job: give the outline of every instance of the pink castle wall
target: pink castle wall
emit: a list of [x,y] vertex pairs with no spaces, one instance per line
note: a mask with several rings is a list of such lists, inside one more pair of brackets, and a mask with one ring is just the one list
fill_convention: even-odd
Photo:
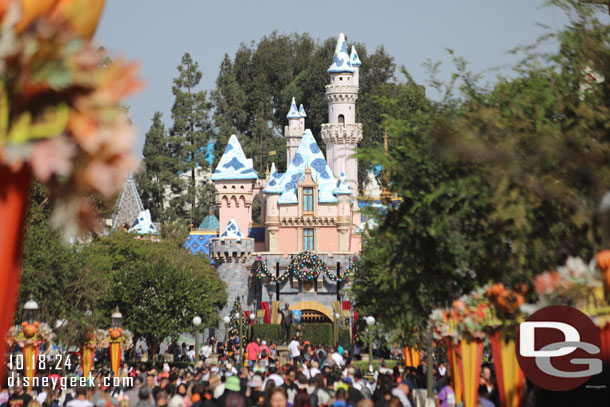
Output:
[[230,203],[227,199],[227,197],[222,197],[219,213],[220,211],[219,228],[221,234],[223,232],[231,218],[235,219],[238,226],[243,235],[247,237],[248,229],[251,217],[250,208],[245,208],[245,199],[243,196],[237,201],[235,197],[231,197]]
[[332,253],[338,250],[338,232],[336,228],[332,227],[326,228],[317,228],[318,236],[318,240],[317,238],[318,246],[317,251],[324,252],[328,252]]
[[278,251],[283,253],[294,252],[298,252],[297,247],[298,237],[297,228],[284,227],[279,229],[278,236]]

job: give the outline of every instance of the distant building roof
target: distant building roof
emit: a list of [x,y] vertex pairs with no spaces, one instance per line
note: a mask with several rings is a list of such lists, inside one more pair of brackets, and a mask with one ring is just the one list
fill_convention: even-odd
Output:
[[209,214],[211,215],[206,216],[197,229],[201,230],[210,231],[216,231],[216,233],[219,229],[219,220],[213,214]]
[[276,173],[272,175],[270,181],[262,192],[281,194],[278,202],[282,204],[297,203],[297,183],[304,180],[305,166],[311,167],[312,177],[318,184],[318,202],[323,203],[334,203],[338,201],[333,192],[336,186],[337,182],[313,136],[308,128],[303,134],[299,145],[296,152],[285,173],[281,174]]
[[224,180],[237,180],[258,179],[258,175],[254,169],[252,159],[247,159],[236,136],[231,136],[219,163],[211,177],[211,181]]
[[355,71],[351,64],[344,35],[343,33],[340,33],[338,38],[336,47],[331,66],[327,70],[328,73],[352,73]]
[[144,207],[142,203],[133,176],[128,176],[124,183],[116,205],[117,211],[113,219],[112,228],[114,230],[121,228],[124,224],[132,225],[135,219],[136,219],[140,212],[144,211]]
[[301,116],[297,107],[296,102],[294,97],[293,97],[291,102],[291,106],[289,111],[286,117],[289,119],[297,119],[301,118]]
[[156,228],[153,224],[151,220],[151,215],[148,209],[147,210],[140,212],[129,230],[129,233],[148,234],[153,234],[157,235],[159,234]]

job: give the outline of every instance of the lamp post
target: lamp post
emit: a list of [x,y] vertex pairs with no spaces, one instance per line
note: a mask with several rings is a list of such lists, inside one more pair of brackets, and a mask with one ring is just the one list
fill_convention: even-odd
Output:
[[34,300],[32,295],[30,295],[27,302],[24,305],[24,318],[29,324],[33,324],[38,318],[39,311],[39,307],[38,303]]
[[333,338],[334,346],[336,347],[338,344],[338,325],[339,321],[338,320],[340,316],[337,312],[333,311]]
[[373,362],[372,341],[372,327],[375,323],[375,319],[373,316],[369,316],[365,318],[366,323],[368,327],[367,329],[368,333],[369,345],[369,371],[371,371],[371,373],[373,369],[372,360]]
[[[24,317],[23,332],[25,337],[29,339],[34,339],[38,334],[38,324],[39,305],[33,298],[31,294],[24,306]],[[27,342],[23,348],[23,357],[25,361],[25,368],[26,376],[30,379],[30,383],[27,389],[31,390],[32,386],[32,380],[35,374],[39,349],[41,345],[36,345]]]
[[201,317],[197,316],[195,316],[192,321],[192,322],[195,327],[195,362],[197,363],[199,360],[199,326],[201,325],[202,321]]
[[112,328],[117,329],[122,327],[122,322],[123,316],[118,307],[119,306],[117,306],[111,316],[111,324]]
[[230,318],[229,316],[225,316],[223,319],[225,331],[224,340],[224,342],[227,342],[228,338],[228,327],[230,323]]
[[238,322],[239,334],[239,364],[243,364],[242,360],[243,358],[243,328],[243,317],[242,312],[236,312],[235,316]]
[[121,353],[121,346],[122,340],[121,336],[123,315],[122,314],[117,306],[111,316],[111,327],[109,331],[110,335],[110,344],[109,350],[111,362],[111,366],[114,376],[117,377],[120,365]]
[[250,338],[252,339],[254,335],[253,329],[256,318],[256,314],[255,316],[256,310],[255,310],[250,313],[249,318],[252,322],[250,329]]

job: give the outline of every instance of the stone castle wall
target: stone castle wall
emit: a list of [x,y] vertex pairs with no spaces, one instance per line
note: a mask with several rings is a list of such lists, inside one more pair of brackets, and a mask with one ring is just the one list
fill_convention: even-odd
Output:
[[[257,299],[255,293],[257,284],[262,283],[259,300],[265,302],[276,302],[276,283],[271,283],[267,277],[260,280],[255,278],[256,262],[256,257],[260,256],[267,265],[271,275],[275,277],[277,261],[280,265],[280,275],[285,273],[292,258],[289,254],[286,258],[281,254],[252,253],[251,255],[243,255],[239,254],[230,261],[222,261],[220,256],[216,262],[216,268],[221,278],[227,286],[228,299],[227,305],[220,313],[221,320],[230,313],[237,296],[241,297],[243,310],[253,310]],[[333,302],[337,301],[337,283],[330,280],[325,276],[319,276],[318,280],[308,286],[314,290],[307,292],[307,285],[290,277],[280,285],[280,300],[282,309],[286,303],[292,305],[306,301],[316,302],[326,307],[331,311]],[[341,262],[341,269],[344,271],[355,254],[351,253],[339,254],[335,253],[332,257],[325,254],[317,254],[321,259],[325,261],[331,273],[335,275],[337,262]],[[339,291],[341,300],[348,300],[345,290],[347,284],[343,282]],[[215,333],[217,338],[224,338],[224,324],[221,323]],[[242,239],[242,243],[246,241],[251,239]],[[215,249],[212,244],[211,252]],[[230,247],[237,249],[235,245]],[[226,239],[225,244],[230,241]],[[299,254],[294,252],[293,256]]]

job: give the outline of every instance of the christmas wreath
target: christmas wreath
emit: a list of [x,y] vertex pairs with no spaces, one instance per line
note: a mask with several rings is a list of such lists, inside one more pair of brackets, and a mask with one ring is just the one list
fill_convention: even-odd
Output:
[[315,279],[322,274],[328,274],[328,269],[325,263],[314,253],[307,251],[299,254],[292,259],[288,267],[288,272],[292,274],[302,281],[306,281]]

